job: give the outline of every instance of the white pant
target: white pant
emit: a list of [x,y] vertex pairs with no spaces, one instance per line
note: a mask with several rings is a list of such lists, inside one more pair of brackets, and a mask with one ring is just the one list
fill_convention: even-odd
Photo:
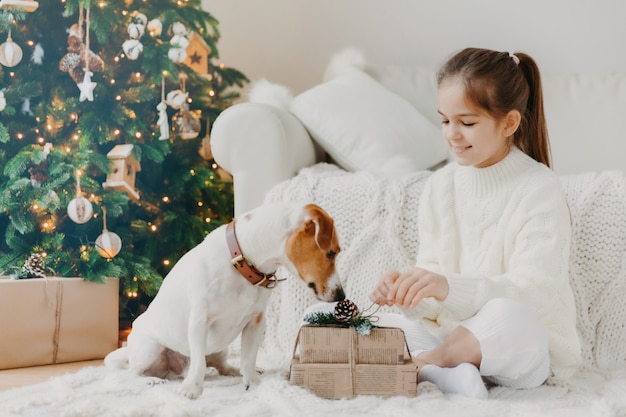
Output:
[[[544,383],[551,373],[550,366],[547,333],[538,320],[521,304],[512,300],[500,298],[488,301],[476,315],[459,324],[470,331],[480,343],[482,355],[480,374],[488,380],[498,385],[519,389],[536,387]],[[401,314],[385,313],[380,315],[376,325],[380,327],[397,327],[403,329],[410,351],[415,355],[436,347],[445,340],[429,332],[421,322],[410,320]],[[309,307],[305,315],[315,311],[333,311],[335,303],[320,303]]]

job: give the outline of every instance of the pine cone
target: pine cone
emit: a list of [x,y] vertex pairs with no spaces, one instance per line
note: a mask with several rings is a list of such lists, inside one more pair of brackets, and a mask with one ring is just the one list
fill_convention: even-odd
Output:
[[343,299],[345,300],[340,301],[336,304],[333,316],[338,322],[345,323],[349,322],[351,318],[358,314],[358,308],[355,303],[347,299]]
[[45,160],[41,164],[34,166],[30,167],[28,171],[31,175],[31,180],[37,184],[41,184],[45,182],[49,179],[47,168],[47,164]]
[[73,69],[79,66],[81,57],[78,53],[74,53],[70,52],[63,56],[59,63],[59,69],[64,72],[68,72]]
[[41,255],[37,253],[30,256],[26,261],[22,268],[22,271],[26,278],[41,278],[45,277],[43,259]]

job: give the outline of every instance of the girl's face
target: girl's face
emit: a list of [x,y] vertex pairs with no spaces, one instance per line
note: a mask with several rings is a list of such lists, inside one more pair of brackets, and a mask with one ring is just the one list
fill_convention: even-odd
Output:
[[511,141],[507,137],[514,133],[507,131],[507,124],[506,120],[499,121],[492,118],[484,111],[466,100],[464,83],[458,78],[452,77],[441,82],[438,91],[439,114],[442,120],[442,133],[458,164],[462,166],[472,166],[479,168],[490,166],[502,160],[509,153]]

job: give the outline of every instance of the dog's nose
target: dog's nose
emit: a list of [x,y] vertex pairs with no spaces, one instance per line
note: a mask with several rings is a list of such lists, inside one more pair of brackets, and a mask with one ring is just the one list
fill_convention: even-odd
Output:
[[340,301],[345,299],[345,293],[342,288],[340,288],[335,292],[335,296],[333,301]]

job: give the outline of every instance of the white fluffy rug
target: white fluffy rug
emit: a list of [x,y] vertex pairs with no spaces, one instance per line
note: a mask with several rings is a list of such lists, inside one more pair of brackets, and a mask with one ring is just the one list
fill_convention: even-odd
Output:
[[610,382],[597,374],[581,375],[566,385],[547,385],[533,390],[517,391],[493,387],[488,400],[473,400],[453,395],[442,395],[433,384],[419,383],[416,398],[395,397],[386,399],[373,396],[362,396],[349,400],[327,400],[316,397],[300,387],[289,384],[286,378],[286,369],[267,370],[261,377],[261,383],[248,391],[243,390],[240,377],[223,377],[207,372],[203,395],[197,400],[184,399],[175,392],[181,380],[170,381],[156,386],[147,385],[144,379],[130,376],[126,371],[112,371],[101,366],[85,368],[77,373],[52,378],[41,384],[0,392],[0,417],[147,417],[154,416],[173,417],[260,416],[277,417],[337,416],[450,417],[456,416],[471,417],[507,416],[528,417],[617,417],[626,415],[626,374],[614,375]]

